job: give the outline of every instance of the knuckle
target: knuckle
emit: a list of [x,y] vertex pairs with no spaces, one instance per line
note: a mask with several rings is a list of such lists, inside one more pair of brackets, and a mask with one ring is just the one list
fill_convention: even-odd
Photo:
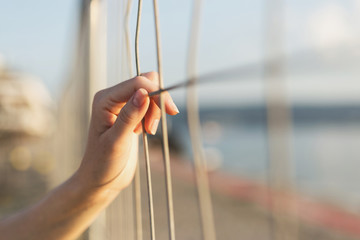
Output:
[[142,76],[138,76],[134,78],[134,80],[136,84],[140,84],[145,83],[143,82],[147,79],[146,78]]
[[132,123],[135,120],[133,115],[131,114],[127,108],[123,108],[119,115],[120,121],[127,125]]
[[105,90],[99,90],[101,91],[96,92],[93,99],[93,105],[96,105],[100,103],[103,98],[105,94]]
[[101,102],[102,96],[102,95],[101,91],[100,91],[96,93],[93,98],[92,107],[92,111],[95,112],[99,107]]
[[138,77],[134,78],[134,84],[136,89],[134,90],[136,90],[144,86],[145,84],[146,78],[145,78],[141,76],[136,76]]
[[157,89],[157,85],[147,78],[142,76],[139,76],[134,79],[135,81],[135,85],[134,83],[135,89],[136,90],[137,90],[141,88],[147,89],[145,90],[149,91],[154,91],[152,90]]
[[[142,76],[138,76],[133,79],[134,83],[134,92],[139,89],[142,88],[149,92],[155,91],[159,89],[158,82],[153,79],[152,80],[146,77]],[[156,75],[158,74],[156,72],[152,72]]]
[[157,80],[159,76],[158,73],[159,72],[152,71],[148,73],[148,78],[152,81],[153,81]]

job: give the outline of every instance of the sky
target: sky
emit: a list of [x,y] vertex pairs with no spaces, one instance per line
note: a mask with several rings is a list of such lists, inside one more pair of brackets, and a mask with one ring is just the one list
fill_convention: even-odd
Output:
[[8,1],[4,0],[0,0],[0,52],[9,67],[35,76],[43,81],[52,94],[56,93],[67,74],[71,53],[73,41],[75,40],[74,35],[76,28],[76,22],[77,6],[76,1],[70,0],[57,0],[53,1],[41,0],[32,1],[18,0],[14,0]]
[[[346,103],[360,103],[357,66],[341,68],[336,75],[330,70],[337,67],[336,59],[341,59],[345,62],[360,59],[359,46],[360,27],[358,25],[360,18],[360,0],[286,0],[284,4],[284,27],[283,48],[288,55],[306,50],[309,61],[303,61],[303,73],[292,75],[293,67],[288,69],[287,86],[291,101],[306,103],[313,102]],[[0,53],[11,68],[37,76],[43,82],[54,98],[59,97],[65,83],[68,79],[74,56],[78,14],[78,1],[72,0],[33,1],[17,0],[0,0]],[[267,9],[265,0],[242,1],[232,0],[203,0],[200,34],[200,45],[198,49],[198,73],[202,74],[248,63],[262,61],[268,49],[266,42]],[[165,85],[169,86],[185,78],[192,1],[159,0],[163,55]],[[204,104],[242,103],[246,104],[259,102],[263,97],[263,86],[260,74],[254,78],[244,81],[233,76],[235,81],[208,85],[199,87],[200,100]],[[154,30],[151,1],[144,0],[140,47],[142,71],[150,71],[156,69]],[[116,20],[114,6],[122,6],[115,0],[108,0],[109,15],[108,24]],[[136,5],[134,2],[131,20],[132,39],[134,40]],[[180,90],[173,93],[180,104],[184,104],[185,91]],[[109,43],[114,43],[117,39],[109,33]],[[310,71],[311,65],[326,66],[320,70],[315,68]],[[113,78],[110,82],[117,83]],[[317,62],[311,62],[316,58]]]

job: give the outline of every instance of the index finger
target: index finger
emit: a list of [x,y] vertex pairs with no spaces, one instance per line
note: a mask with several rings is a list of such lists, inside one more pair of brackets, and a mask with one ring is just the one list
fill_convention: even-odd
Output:
[[[131,79],[118,84],[108,89],[107,97],[110,101],[112,106],[108,106],[110,111],[114,113],[118,113],[122,107],[120,105],[129,100],[129,99],[138,89],[143,88],[149,92],[157,91],[159,89],[158,85],[153,82],[155,79],[151,80],[143,76],[138,76]],[[170,95],[166,91],[164,94],[166,112],[171,115],[175,115],[179,112]],[[159,96],[152,97],[156,104],[160,106]]]

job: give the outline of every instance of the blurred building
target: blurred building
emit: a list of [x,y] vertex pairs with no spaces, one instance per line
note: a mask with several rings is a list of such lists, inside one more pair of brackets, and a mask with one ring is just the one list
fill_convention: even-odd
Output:
[[0,57],[0,207],[0,215],[7,214],[26,206],[43,195],[47,189],[47,182],[48,176],[54,168],[55,163],[52,151],[52,133],[54,129],[54,104],[47,90],[36,77],[11,70],[5,65],[5,61]]
[[0,62],[0,137],[8,135],[22,135],[42,137],[49,134],[54,126],[53,121],[53,116],[52,112],[53,104],[49,94],[44,86],[34,76],[11,71],[5,67],[4,61]]

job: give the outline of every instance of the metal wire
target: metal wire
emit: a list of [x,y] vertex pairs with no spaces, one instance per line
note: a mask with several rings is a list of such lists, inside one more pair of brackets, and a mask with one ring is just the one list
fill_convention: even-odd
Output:
[[[305,49],[290,55],[274,56],[264,61],[249,63],[228,68],[211,72],[197,76],[195,81],[191,77],[183,80],[178,83],[165,88],[160,89],[156,91],[149,93],[150,97],[154,96],[166,91],[170,91],[185,87],[189,87],[193,85],[196,85],[221,81],[221,82],[228,81],[241,81],[248,80],[251,78],[260,77],[264,69],[271,69],[277,66],[279,61],[282,61],[282,59],[297,59],[314,51],[310,49]],[[296,73],[304,73],[304,70],[300,70]],[[328,49],[322,49],[324,51]]]
[[[138,158],[138,163],[135,172],[134,182],[133,189],[135,200],[135,207],[136,225],[135,223],[136,229],[136,239],[138,240],[142,240],[143,238],[142,223],[142,217],[141,194],[141,186],[140,167],[140,163]],[[125,38],[126,46],[127,57],[128,61],[129,73],[130,76],[133,76],[133,69],[131,53],[130,49],[131,49],[130,33],[129,28],[129,21],[131,9],[132,0],[128,0],[127,3],[124,21]]]
[[143,135],[143,140],[145,155],[145,161],[147,181],[148,195],[149,214],[150,216],[150,229],[151,239],[154,240],[155,240],[155,229],[154,220],[153,205],[152,188],[151,173],[150,166],[149,155],[148,138],[144,136],[146,136],[147,135],[145,131],[144,132],[145,128],[144,121],[142,121]]
[[132,0],[128,0],[127,3],[125,15],[124,20],[124,25],[125,37],[126,47],[127,57],[128,61],[129,73],[132,78],[133,75],[133,68],[131,52],[130,50],[131,48],[130,32],[129,27],[130,14],[131,10]]
[[[264,72],[265,80],[264,85],[267,115],[268,147],[268,181],[269,189],[274,189],[278,191],[284,191],[291,194],[294,190],[291,168],[291,147],[290,143],[291,115],[287,105],[286,90],[286,80],[284,76],[284,58],[280,58],[272,64],[265,67]],[[272,0],[267,2],[266,21],[266,44],[265,48],[268,56],[279,55],[284,49],[284,0]],[[287,219],[282,200],[279,196],[270,196],[271,212],[270,225],[271,229],[272,239],[277,240],[281,239],[294,240],[298,239],[298,225],[296,219],[292,220]],[[291,198],[288,204],[291,204],[292,211],[296,211],[296,206],[291,196]]]
[[[150,163],[148,147],[148,141],[147,134],[145,128],[145,121],[143,118],[142,123],[142,132],[144,152],[145,159],[146,173],[147,180],[148,200],[149,211],[150,221],[150,226],[151,240],[155,240],[155,231],[154,218],[153,203],[152,184],[150,167]],[[139,52],[139,38],[140,28],[141,16],[142,0],[138,0],[138,5],[137,22],[136,27],[135,48],[136,66],[137,76],[140,76],[141,72],[140,73]]]
[[[89,54],[89,79],[88,77],[89,85],[89,95],[90,99],[94,96],[97,91],[106,87],[107,71],[107,51],[106,53],[107,45],[107,29],[105,9],[107,1],[93,0],[90,3],[90,32],[89,41],[90,45]],[[106,229],[105,225],[106,217],[106,213],[104,210],[97,218],[92,225],[89,232],[89,239],[100,239],[106,237]],[[89,106],[89,112],[91,112],[91,103]]]
[[261,73],[263,66],[266,66],[266,63],[258,63],[254,64],[250,64],[218,71],[198,76],[195,82],[193,78],[189,78],[171,86],[155,91],[149,93],[150,97],[154,96],[166,91],[170,91],[185,87],[190,87],[196,85],[221,81],[221,82],[228,81],[233,81],[248,80],[252,77],[257,77]]
[[207,169],[201,136],[199,109],[196,88],[196,83],[197,49],[199,41],[200,18],[202,1],[200,0],[195,0],[194,3],[190,37],[189,43],[187,65],[187,75],[193,84],[187,90],[187,111],[189,131],[193,151],[194,165],[194,170],[197,187],[199,209],[200,215],[203,239],[208,240],[215,240],[216,236],[210,191],[207,173]]
[[141,198],[141,187],[140,180],[141,182],[140,175],[140,164],[138,161],[138,165],[136,168],[134,183],[134,187],[135,203],[136,224],[136,238],[137,240],[141,240],[143,239],[142,222],[142,217]]
[[[175,240],[175,231],[174,216],[173,207],[172,186],[171,179],[170,160],[168,138],[167,125],[165,107],[165,102],[161,93],[159,99],[160,99],[161,119],[162,141],[162,149],[164,162],[165,172],[166,195],[168,215],[169,237],[170,240]],[[159,85],[160,91],[164,87],[163,80],[162,70],[161,51],[159,21],[158,7],[157,0],[153,0],[154,13],[155,23],[156,39],[157,55],[157,62],[159,77]]]
[[267,62],[253,63],[239,66],[209,73],[201,75],[196,77],[196,81],[191,77],[184,80],[174,85],[164,88],[158,90],[150,93],[149,94],[150,97],[154,96],[166,91],[169,91],[185,87],[191,87],[192,85],[196,85],[216,82],[221,80],[221,82],[232,80],[233,81],[248,80],[253,77],[258,77],[260,74],[263,68],[274,63],[276,59]]
[[138,4],[137,21],[136,27],[135,44],[135,52],[136,68],[137,76],[140,76],[141,74],[140,70],[139,55],[139,40],[140,28],[141,16],[142,4],[142,0],[138,0]]

